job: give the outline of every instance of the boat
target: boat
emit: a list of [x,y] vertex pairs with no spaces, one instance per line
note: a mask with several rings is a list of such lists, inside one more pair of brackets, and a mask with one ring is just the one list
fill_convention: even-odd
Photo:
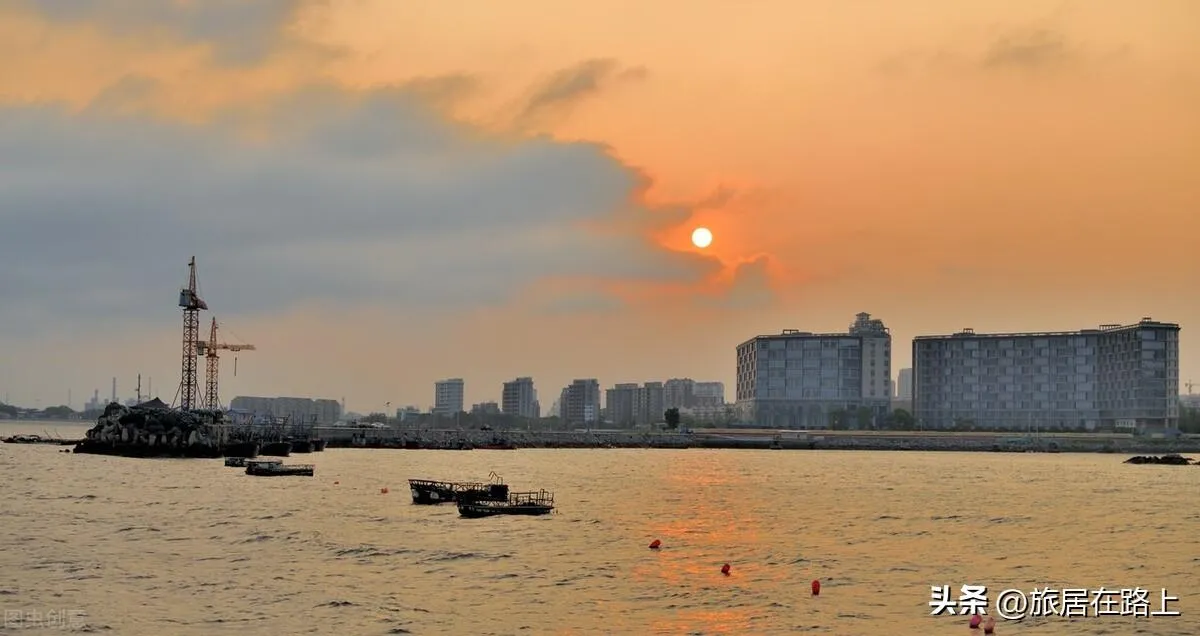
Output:
[[315,471],[315,466],[310,464],[296,464],[286,465],[281,462],[273,461],[261,462],[257,461],[247,462],[246,469],[246,475],[263,476],[313,476]]
[[80,442],[80,440],[66,440],[33,434],[20,434],[3,438],[3,443],[20,444],[40,444],[59,445],[63,446],[68,445],[74,445]]
[[263,444],[259,451],[259,455],[266,456],[289,457],[292,447],[291,442],[285,441],[279,441],[275,442],[270,442]]
[[249,461],[247,457],[233,456],[226,456],[223,464],[227,467],[245,467]]
[[554,494],[543,489],[538,491],[511,493],[509,497],[503,501],[469,500],[458,500],[457,505],[460,515],[467,518],[479,518],[500,515],[513,515],[532,516],[550,514],[554,509]]
[[258,456],[260,450],[260,446],[257,442],[251,441],[245,441],[241,442],[236,442],[228,444],[221,450],[226,457],[239,458],[253,458]]
[[312,440],[313,448],[312,447],[313,452],[322,452],[326,449],[327,440],[318,438]]
[[420,479],[409,479],[410,490],[414,504],[433,505],[458,501],[486,500],[499,501],[507,500],[509,493],[509,488],[495,473],[491,473],[491,483],[454,482]]
[[312,441],[307,439],[299,439],[295,440],[291,440],[290,444],[291,446],[290,451],[293,453],[310,453],[314,451]]

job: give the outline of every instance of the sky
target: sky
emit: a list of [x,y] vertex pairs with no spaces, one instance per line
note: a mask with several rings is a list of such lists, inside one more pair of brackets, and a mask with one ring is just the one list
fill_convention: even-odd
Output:
[[[462,376],[468,403],[499,399],[502,381],[533,375],[545,407],[576,377],[597,377],[603,385],[681,377],[723,381],[732,400],[737,343],[786,328],[840,332],[863,310],[891,327],[895,370],[909,365],[911,337],[974,328],[977,332],[1070,330],[1151,318],[1181,323],[1181,385],[1200,376],[1200,302],[1200,5],[1191,0],[1124,1],[860,0],[457,2],[374,0],[0,0],[0,398],[26,405],[81,404],[95,390],[133,395],[137,374],[168,402],[179,385],[182,330],[177,295],[195,255],[202,294],[224,342],[255,344],[256,350],[222,358],[222,394],[343,398],[359,412],[432,404],[434,380]],[[695,226],[712,228],[713,245],[699,250],[688,239]]]

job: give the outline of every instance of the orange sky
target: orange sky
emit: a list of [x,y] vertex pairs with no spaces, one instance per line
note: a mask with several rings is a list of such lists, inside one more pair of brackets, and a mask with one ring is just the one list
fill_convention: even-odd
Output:
[[[395,2],[391,0],[265,1],[259,11],[222,7],[204,15],[189,4],[98,2],[95,12],[47,14],[34,2],[0,4],[0,107],[68,108],[64,116],[96,127],[114,117],[216,131],[235,114],[281,125],[271,102],[315,83],[348,92],[405,84],[452,123],[456,134],[517,151],[539,134],[557,142],[596,141],[645,179],[611,215],[578,230],[653,242],[699,279],[651,280],[634,273],[541,271],[492,302],[440,308],[397,286],[375,299],[333,302],[314,285],[289,288],[289,303],[271,310],[222,312],[220,278],[204,279],[206,244],[194,244],[208,296],[223,324],[260,347],[227,376],[225,398],[238,394],[344,396],[356,411],[380,410],[385,402],[429,406],[435,378],[464,376],[469,401],[498,400],[501,380],[535,375],[545,408],[572,377],[598,377],[603,385],[679,376],[723,380],[732,399],[735,344],[753,335],[788,328],[842,330],[860,310],[884,319],[898,341],[893,367],[907,366],[910,337],[974,327],[978,331],[1067,330],[1152,317],[1182,323],[1181,382],[1200,377],[1200,345],[1187,334],[1200,317],[1200,256],[1189,246],[1200,233],[1200,10],[1195,2],[814,1],[696,2]],[[178,383],[178,317],[167,287],[150,323],[135,328],[70,321],[56,330],[0,331],[0,344],[21,354],[0,364],[0,381],[15,402],[59,403],[73,387],[76,404],[116,373],[127,388],[140,370],[163,387]],[[380,249],[354,249],[354,266],[379,271],[422,268]],[[702,223],[717,237],[702,259],[679,261],[668,250],[691,252],[687,236]],[[257,271],[243,271],[238,281],[250,288],[282,285]],[[491,249],[508,262],[524,257],[483,240],[465,252]],[[282,143],[269,130],[238,128],[266,146]],[[182,283],[187,254],[164,266]],[[70,350],[69,357],[48,353],[47,342]]]

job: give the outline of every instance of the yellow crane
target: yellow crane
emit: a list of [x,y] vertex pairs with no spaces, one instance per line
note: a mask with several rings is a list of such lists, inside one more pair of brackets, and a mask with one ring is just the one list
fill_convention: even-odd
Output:
[[236,353],[242,351],[252,351],[257,349],[253,344],[239,344],[219,343],[217,339],[218,323],[214,316],[211,323],[210,336],[208,341],[197,341],[196,346],[196,356],[202,355],[206,357],[206,390],[204,395],[206,408],[210,410],[219,410],[221,406],[218,389],[219,359],[218,351],[225,350]]

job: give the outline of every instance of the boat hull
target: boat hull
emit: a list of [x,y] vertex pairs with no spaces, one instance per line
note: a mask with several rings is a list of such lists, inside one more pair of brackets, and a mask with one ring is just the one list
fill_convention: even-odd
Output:
[[254,476],[313,476],[315,471],[314,467],[310,465],[284,465],[280,463],[251,462],[246,465],[246,474]]
[[508,497],[508,486],[504,484],[479,484],[456,482],[443,482],[427,480],[409,480],[413,504],[422,505],[434,505],[459,501],[477,501],[481,500],[496,501],[505,501]]
[[553,511],[553,505],[532,504],[512,505],[502,504],[491,504],[479,502],[458,502],[458,509],[461,516],[467,518],[479,518],[503,515],[526,516],[537,516],[549,514]]
[[314,448],[311,440],[293,440],[291,443],[291,447],[290,451],[293,453],[310,453],[314,451]]
[[226,457],[245,458],[253,458],[258,456],[260,449],[260,445],[256,442],[241,442],[226,445],[223,449],[223,453]]
[[288,457],[291,451],[291,442],[271,442],[263,445],[259,451],[259,455],[265,456]]

